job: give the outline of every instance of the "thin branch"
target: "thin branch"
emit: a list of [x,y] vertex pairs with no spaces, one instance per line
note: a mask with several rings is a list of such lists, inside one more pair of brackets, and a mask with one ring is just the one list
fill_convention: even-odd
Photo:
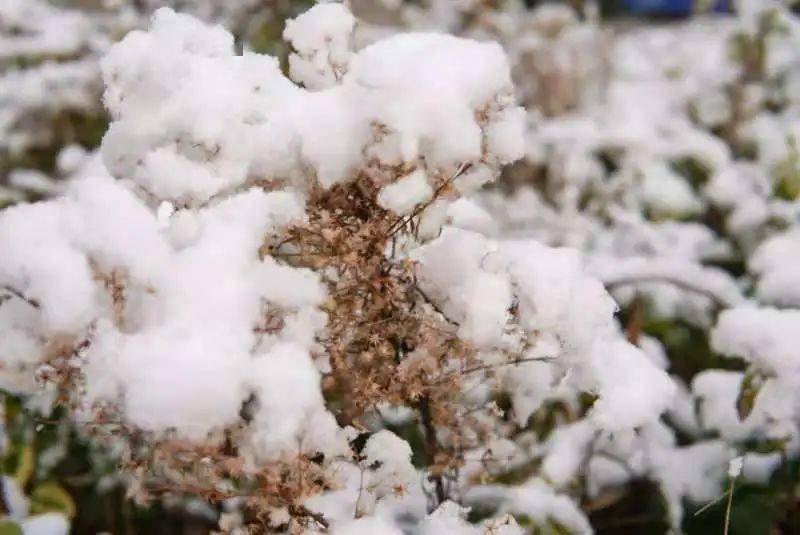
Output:
[[34,308],[39,309],[40,305],[39,301],[27,297],[21,292],[12,287],[7,285],[2,285],[4,286],[0,286],[0,289],[5,291],[14,296],[22,300]]
[[460,323],[448,317],[440,308],[419,286],[415,284],[414,287],[416,291],[420,294],[426,302],[428,304],[448,322],[458,327]]
[[695,517],[700,515],[726,498],[727,498],[725,521],[725,529],[724,533],[727,534],[728,530],[728,523],[730,514],[733,491],[736,478],[732,478],[728,489],[693,513]]
[[[428,457],[429,464],[435,463],[435,459],[439,446],[434,425],[432,419],[429,400],[428,396],[422,396],[417,405],[424,431],[426,456]],[[432,510],[434,510],[447,499],[443,478],[441,474],[432,474],[428,477],[434,484],[436,501]]]
[[666,283],[686,291],[707,297],[720,308],[730,308],[747,302],[733,279],[724,271],[689,261],[658,257],[645,257],[611,258],[599,256],[590,261],[590,270],[608,287],[649,283]]
[[629,478],[633,479],[638,475],[635,471],[625,459],[606,451],[597,451],[593,454],[598,457],[602,457],[611,461],[618,465],[627,472]]
[[708,298],[718,306],[722,308],[729,308],[734,305],[727,298],[708,289],[677,278],[673,278],[665,275],[647,275],[649,276],[630,277],[617,279],[606,283],[606,286],[610,288],[626,285],[653,282],[671,284],[683,290],[702,295]]
[[664,283],[673,285],[683,290],[701,295],[706,297],[721,308],[730,308],[736,306],[739,300],[734,300],[709,286],[700,286],[699,281],[697,282],[664,273],[659,274],[642,274],[636,275],[632,274],[617,278],[601,279],[608,288],[627,285],[646,283]]
[[391,225],[384,238],[391,237],[437,200],[443,191],[448,187],[460,176],[473,165],[470,163],[463,163],[456,171],[453,175],[443,182],[435,191],[430,199],[416,207],[409,215],[399,218],[395,223]]
[[520,358],[500,363],[479,365],[461,371],[460,373],[464,375],[484,370],[517,365],[530,362],[550,362],[555,360],[555,357],[546,356],[544,357],[534,357]]
[[725,514],[723,535],[729,535],[730,519],[732,504],[732,500],[734,492],[736,477],[732,477],[731,479],[729,488]]
[[460,370],[456,370],[447,374],[444,376],[437,379],[429,384],[434,385],[439,384],[450,379],[456,375],[465,375],[485,370],[494,369],[507,366],[513,366],[525,363],[534,362],[550,362],[556,360],[556,357],[544,356],[546,357],[533,357],[519,358],[503,362],[491,364],[482,364]]
[[360,503],[362,498],[362,494],[364,489],[363,485],[364,481],[364,471],[363,467],[359,466],[360,472],[359,488],[356,503],[355,501],[354,515],[354,519],[357,519],[361,517],[360,507]]

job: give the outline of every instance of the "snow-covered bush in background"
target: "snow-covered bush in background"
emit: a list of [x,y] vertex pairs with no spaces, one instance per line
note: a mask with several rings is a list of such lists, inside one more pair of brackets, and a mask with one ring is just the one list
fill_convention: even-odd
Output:
[[[503,43],[511,60],[520,97],[529,105],[525,157],[506,170],[498,183],[504,187],[485,190],[452,206],[447,217],[453,226],[505,239],[533,237],[552,246],[573,246],[583,251],[587,269],[602,281],[624,309],[627,337],[670,373],[678,393],[663,422],[652,422],[631,439],[595,437],[582,421],[559,430],[543,446],[563,463],[570,444],[578,461],[565,464],[563,482],[582,478],[584,508],[613,495],[621,485],[641,479],[655,480],[667,501],[671,526],[680,529],[685,504],[703,505],[720,495],[730,457],[744,454],[743,478],[762,485],[798,454],[797,378],[791,350],[795,309],[800,301],[798,209],[797,97],[800,62],[797,55],[798,21],[784,2],[736,1],[737,17],[700,17],[663,27],[642,25],[618,28],[608,52],[602,53],[602,33],[589,10],[581,23],[567,7],[548,5],[526,11],[518,2],[496,2],[489,9],[477,2],[431,2],[396,8],[410,27],[436,27],[482,39],[489,37]],[[559,60],[556,64],[569,80],[592,72],[580,98],[558,108],[530,97],[547,84],[525,68],[525,57],[533,44]],[[571,52],[581,42],[597,51],[580,62]],[[544,91],[550,99],[571,95],[569,82],[562,82],[562,92]],[[538,468],[553,482],[555,460]],[[690,363],[700,353],[714,362]]]
[[111,20],[57,7],[35,0],[10,0],[0,5],[0,188],[0,203],[23,199],[22,192],[31,191],[40,194],[50,193],[53,186],[48,176],[28,169],[47,167],[51,152],[57,153],[60,146],[81,141],[90,142],[101,134],[104,127],[102,108],[99,104],[102,87],[98,65],[99,56],[110,46]]

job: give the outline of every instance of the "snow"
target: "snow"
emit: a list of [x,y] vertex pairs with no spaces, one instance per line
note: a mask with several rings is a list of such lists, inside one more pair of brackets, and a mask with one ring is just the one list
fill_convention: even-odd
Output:
[[44,513],[46,514],[36,515],[24,520],[21,524],[23,535],[67,535],[69,532],[69,521],[64,515],[57,513]]
[[285,40],[291,44],[295,51],[289,56],[290,77],[310,90],[319,90],[335,85],[347,70],[351,52],[350,40],[355,24],[355,17],[340,3],[321,3],[287,23],[283,35]]
[[427,180],[426,173],[422,170],[415,170],[413,172],[382,188],[378,196],[378,203],[383,207],[394,212],[399,215],[404,215],[410,212],[418,205],[431,199],[434,192]]
[[592,533],[588,520],[576,505],[565,495],[554,492],[550,486],[541,479],[533,479],[518,487],[486,486],[472,488],[465,497],[466,503],[497,503],[502,511],[526,516],[535,521],[538,525],[547,526],[549,520],[554,521],[572,532],[584,535]]
[[[438,302],[443,312],[459,324],[459,333],[480,348],[503,347],[511,342],[505,328],[510,319],[508,312],[513,297],[517,304],[519,325],[526,331],[538,332],[541,339],[551,334],[560,342],[549,356],[570,369],[574,383],[600,395],[592,415],[604,425],[619,428],[634,427],[661,413],[670,404],[673,388],[665,373],[654,366],[640,350],[619,339],[613,328],[613,317],[616,305],[597,280],[584,273],[579,257],[574,250],[549,248],[530,240],[493,242],[475,233],[453,228],[444,228],[440,237],[423,247],[420,254],[421,284],[431,298]],[[531,409],[519,407],[520,414],[528,414]]]
[[790,230],[776,235],[762,242],[754,252],[749,262],[749,269],[759,277],[756,289],[756,293],[760,300],[768,304],[779,306],[800,306],[800,281],[797,270],[793,267],[796,261],[800,256],[800,233],[796,230]]
[[794,376],[800,372],[800,357],[797,353],[793,335],[800,326],[800,310],[781,310],[769,308],[735,308],[722,313],[711,335],[712,346],[721,353],[743,358],[764,372],[784,376]]
[[360,535],[364,533],[369,533],[375,535],[401,535],[403,531],[385,519],[378,517],[368,517],[354,520],[336,528],[333,532],[336,535]]

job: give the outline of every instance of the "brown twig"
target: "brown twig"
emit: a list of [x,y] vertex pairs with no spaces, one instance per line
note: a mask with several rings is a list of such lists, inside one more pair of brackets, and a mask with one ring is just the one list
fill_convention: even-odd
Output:
[[22,300],[34,308],[39,309],[40,305],[39,301],[31,298],[26,297],[23,293],[8,285],[4,285],[0,287],[1,289]]
[[390,226],[384,239],[391,237],[438,199],[442,192],[446,189],[460,176],[473,165],[468,163],[461,165],[455,173],[441,184],[435,191],[431,198],[418,206],[408,215],[400,218]]
[[[422,396],[417,404],[417,408],[419,412],[424,431],[425,439],[425,451],[429,461],[429,465],[434,463],[439,447],[430,409],[430,399],[426,396]],[[436,503],[433,504],[432,511],[447,499],[447,495],[442,474],[432,473],[429,478],[434,484]]]
[[461,376],[485,370],[489,370],[506,366],[513,366],[530,362],[550,362],[555,360],[555,357],[545,356],[547,357],[533,357],[519,358],[504,362],[489,364],[483,364],[474,366],[464,369],[460,369],[449,373],[441,377],[430,383],[432,385],[440,384],[440,383],[448,381],[457,375]]

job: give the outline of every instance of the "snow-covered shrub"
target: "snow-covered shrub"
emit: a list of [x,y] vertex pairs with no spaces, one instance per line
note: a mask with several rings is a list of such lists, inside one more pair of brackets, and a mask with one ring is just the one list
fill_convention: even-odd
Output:
[[[532,240],[500,240],[445,224],[454,201],[496,178],[502,166],[524,155],[525,111],[515,105],[508,61],[499,45],[431,33],[399,34],[354,51],[351,47],[354,18],[341,4],[320,4],[288,24],[284,35],[294,50],[287,79],[274,58],[246,52],[237,56],[229,32],[167,9],[157,10],[149,30],[131,32],[103,58],[104,101],[113,120],[100,148],[107,173],[89,166],[56,200],[14,206],[0,213],[0,277],[4,368],[38,378],[25,389],[49,385],[99,440],[123,446],[122,460],[133,496],[192,495],[214,502],[238,500],[245,515],[238,520],[254,529],[360,530],[349,519],[375,514],[374,528],[395,532],[401,517],[413,524],[437,510],[423,525],[432,531],[439,522],[470,529],[450,500],[485,498],[493,507],[484,529],[519,531],[506,513],[587,532],[588,522],[567,495],[537,479],[510,493],[490,491],[474,458],[500,468],[545,455],[545,466],[557,466],[550,480],[567,482],[578,465],[555,446],[543,452],[527,437],[530,418],[547,402],[563,403],[572,420],[580,418],[587,437],[622,437],[654,421],[670,406],[674,388],[669,378],[623,335],[614,322],[615,304],[598,280],[585,273],[577,251],[544,246]],[[410,445],[388,429],[418,429],[424,460],[412,467]]]
[[[13,169],[9,184],[53,199],[0,211],[0,388],[28,400],[1,452],[19,466],[34,433],[35,407],[63,406],[92,448],[102,445],[121,462],[120,474],[99,476],[107,487],[121,476],[139,502],[160,498],[211,519],[223,532],[444,533],[589,532],[628,509],[646,509],[654,524],[678,532],[720,512],[691,515],[736,482],[790,510],[800,419],[793,335],[800,326],[797,117],[797,20],[781,2],[738,2],[738,17],[699,18],[667,26],[620,26],[610,35],[590,8],[578,14],[563,6],[528,9],[519,1],[351,2],[354,10],[381,24],[364,24],[338,3],[323,3],[287,23],[274,57],[251,52],[246,42],[291,10],[277,2],[273,14],[254,15],[257,2],[176,2],[171,4],[228,30],[167,10],[157,11],[146,31],[132,31],[95,65],[113,39],[93,37],[89,64],[105,81],[104,103],[112,121],[97,155],[73,144],[63,149],[51,169]],[[143,27],[145,14],[165,2],[149,1],[99,17],[79,10],[75,28]],[[25,526],[44,493],[10,481],[3,490],[16,495],[10,521]],[[35,488],[65,451],[47,447]],[[25,91],[0,104],[24,120],[38,113],[17,103]],[[765,526],[793,521],[743,511]],[[11,2],[12,7],[64,13],[44,4]],[[38,66],[16,65],[7,74],[10,80]],[[21,18],[28,29],[49,20],[39,15]],[[34,139],[14,125],[10,139]],[[45,104],[59,93],[36,90]]]

